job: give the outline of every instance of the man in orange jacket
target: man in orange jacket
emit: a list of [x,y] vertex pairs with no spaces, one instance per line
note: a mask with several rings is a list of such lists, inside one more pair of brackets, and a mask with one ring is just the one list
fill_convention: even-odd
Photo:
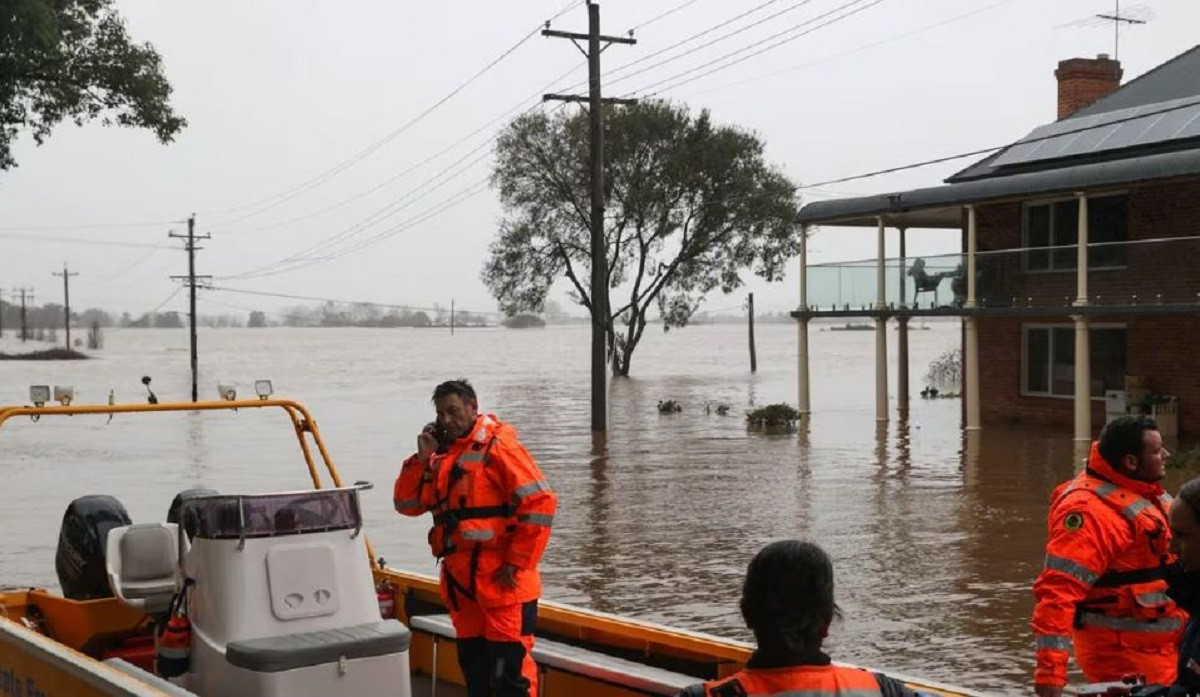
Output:
[[417,438],[418,451],[404,462],[394,487],[394,506],[398,513],[414,517],[432,511],[434,524],[428,536],[432,552],[441,562],[441,593],[456,629],[459,661],[470,697],[530,697],[537,694],[537,671],[531,655],[541,584],[537,566],[549,540],[557,500],[534,460],[518,440],[515,429],[492,414],[479,414],[475,391],[465,379],[438,384],[433,395],[438,419],[425,427]]
[[1086,467],[1077,477],[1057,487],[1051,497],[1045,565],[1033,587],[1037,601],[1032,620],[1036,643],[1035,692],[1041,697],[1059,697],[1066,683],[1068,657],[1073,646],[1076,661],[1090,682],[1117,681],[1128,674],[1143,674],[1148,682],[1170,684],[1174,679],[1178,643],[1186,614],[1165,593],[1164,569],[1173,560],[1168,548],[1172,537],[1167,519],[1171,498],[1158,483],[1165,477],[1165,462],[1169,456],[1155,422],[1147,416],[1118,416],[1108,423],[1092,447]]

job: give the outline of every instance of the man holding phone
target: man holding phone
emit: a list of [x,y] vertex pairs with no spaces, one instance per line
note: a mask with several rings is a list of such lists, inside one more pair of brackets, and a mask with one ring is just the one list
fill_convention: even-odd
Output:
[[531,697],[537,694],[537,671],[531,655],[541,584],[537,566],[549,540],[557,499],[531,455],[518,440],[516,430],[492,414],[479,414],[475,391],[466,379],[446,381],[434,389],[436,420],[426,425],[417,437],[417,452],[404,461],[394,489],[394,506],[399,514],[413,516],[433,512],[429,541],[433,554],[441,561],[440,589],[456,630],[459,661],[470,697]]

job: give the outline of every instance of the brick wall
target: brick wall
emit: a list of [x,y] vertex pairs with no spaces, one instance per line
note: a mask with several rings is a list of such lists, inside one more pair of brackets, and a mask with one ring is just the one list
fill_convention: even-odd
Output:
[[[1151,391],[1179,397],[1181,435],[1200,437],[1200,372],[1189,359],[1200,349],[1200,315],[1144,316],[1131,316],[1092,320],[1127,324],[1127,374],[1144,376]],[[1074,420],[1072,399],[1021,396],[1021,326],[1025,323],[1071,323],[1066,313],[1060,318],[983,317],[979,321],[980,364],[988,368],[981,373],[981,410],[985,422],[1016,421],[1048,423],[1070,430]],[[1200,242],[1130,245],[1125,269],[1092,272],[1089,276],[1089,296],[1100,296],[1102,304],[1124,303],[1136,293],[1139,304],[1153,304],[1160,292],[1168,302],[1200,301]],[[1141,186],[1129,190],[1130,240],[1200,235],[1200,180]],[[1021,271],[1019,254],[1005,254],[981,264],[981,272],[992,276],[980,279],[981,296],[1003,297],[1066,298],[1075,296],[1075,272],[1027,274]],[[980,207],[977,212],[980,250],[1017,248],[1022,245],[1022,204],[1006,203]],[[1104,420],[1104,403],[1093,402],[1093,431],[1098,431]]]

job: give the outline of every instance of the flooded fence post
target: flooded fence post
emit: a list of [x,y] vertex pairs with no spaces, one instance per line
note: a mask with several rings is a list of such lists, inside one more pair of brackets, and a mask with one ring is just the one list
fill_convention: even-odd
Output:
[[755,373],[757,368],[754,328],[754,294],[750,293],[748,297],[748,331],[751,373]]

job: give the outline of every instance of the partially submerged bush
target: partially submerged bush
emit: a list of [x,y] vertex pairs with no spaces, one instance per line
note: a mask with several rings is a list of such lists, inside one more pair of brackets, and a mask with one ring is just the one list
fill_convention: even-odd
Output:
[[795,429],[796,422],[800,419],[801,413],[793,407],[785,403],[776,403],[746,413],[747,430],[766,432],[789,432]]

